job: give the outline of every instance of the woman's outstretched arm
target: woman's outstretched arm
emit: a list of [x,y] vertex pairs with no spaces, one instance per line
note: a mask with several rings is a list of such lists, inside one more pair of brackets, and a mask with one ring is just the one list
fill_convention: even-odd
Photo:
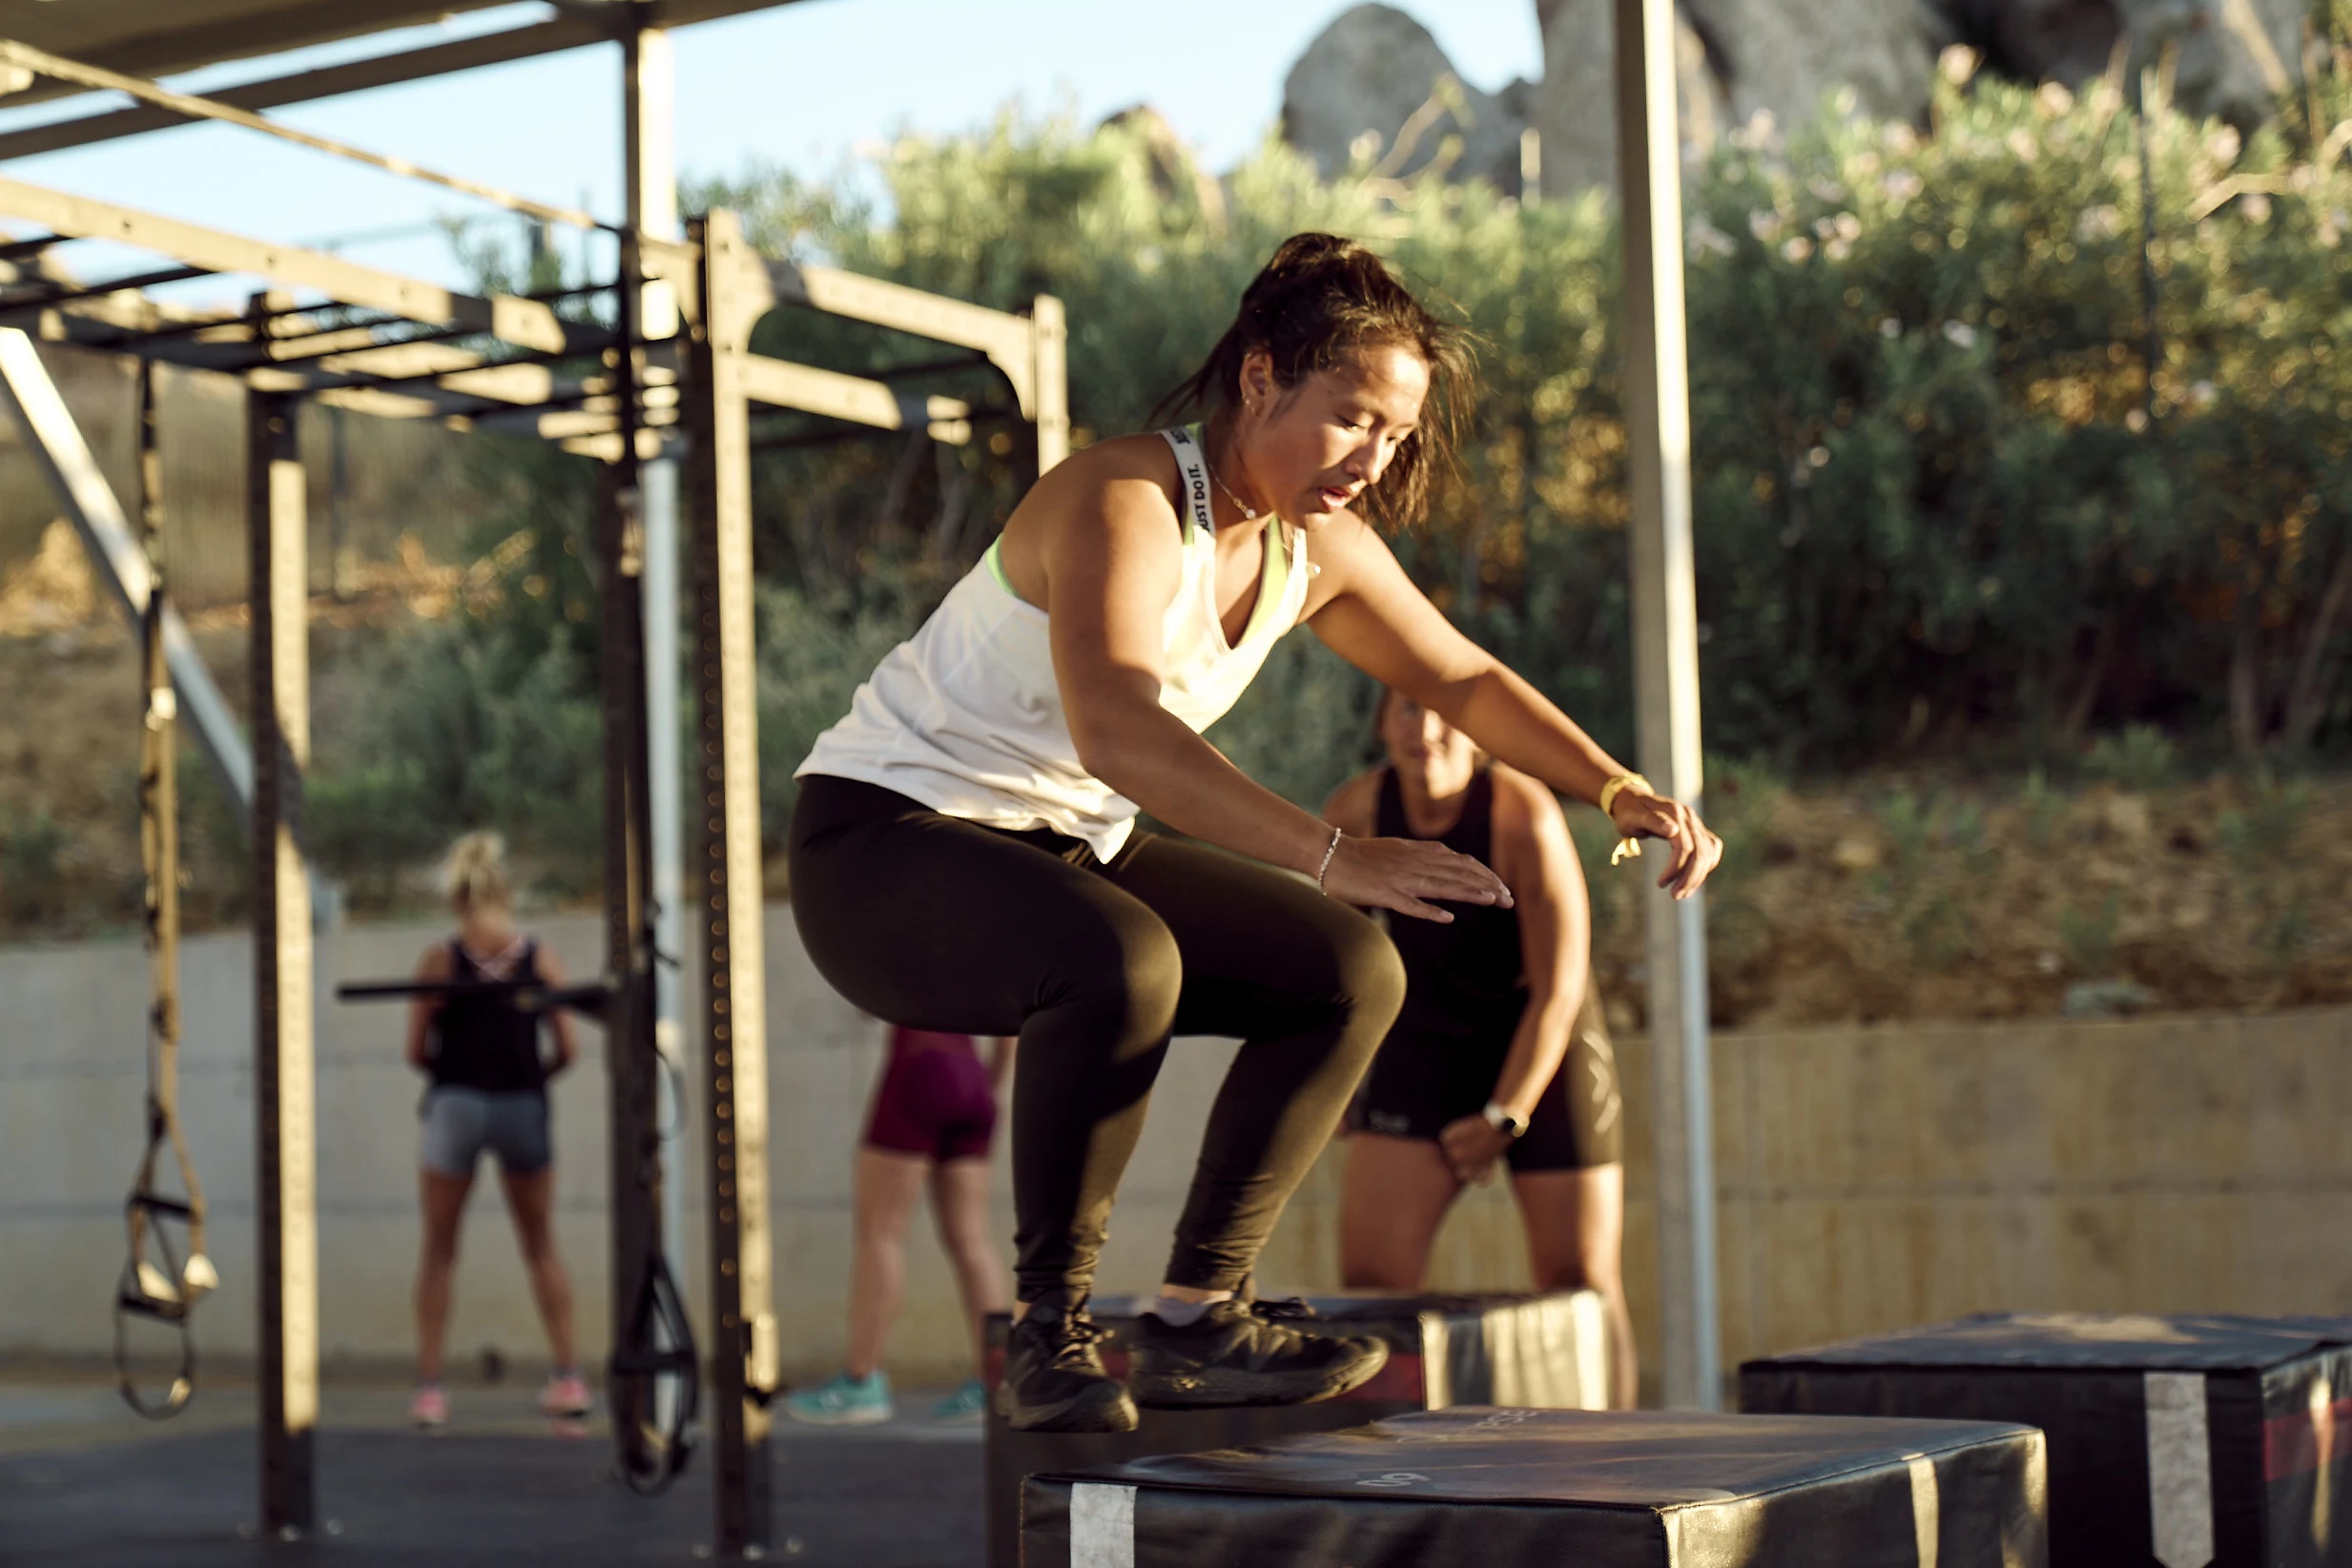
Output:
[[[1311,590],[1306,613],[1317,633],[1341,657],[1448,719],[1493,756],[1576,798],[1597,804],[1604,783],[1629,773],[1551,701],[1451,625],[1411,582],[1383,540],[1362,522],[1348,516],[1318,530],[1313,541],[1325,568]],[[1669,860],[1659,883],[1683,897],[1701,887],[1721,857],[1721,842],[1686,804],[1627,787],[1616,795],[1611,814],[1620,833],[1663,840]]]

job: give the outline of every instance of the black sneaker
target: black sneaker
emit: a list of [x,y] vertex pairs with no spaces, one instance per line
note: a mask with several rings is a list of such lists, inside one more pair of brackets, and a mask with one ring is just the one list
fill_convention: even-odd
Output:
[[1312,1315],[1303,1303],[1228,1300],[1212,1304],[1190,1325],[1174,1327],[1151,1312],[1141,1317],[1132,1357],[1130,1381],[1137,1402],[1150,1408],[1217,1407],[1299,1404],[1331,1398],[1364,1384],[1385,1366],[1390,1348],[1378,1339],[1303,1331],[1289,1321]]
[[1026,1316],[1013,1325],[1008,1337],[1003,1379],[996,1395],[997,1409],[1016,1430],[1055,1433],[1129,1433],[1140,1421],[1135,1404],[1123,1385],[1105,1372],[1097,1345],[1108,1332],[1091,1321],[1083,1301],[1071,1309],[1049,1303],[1035,1304]]

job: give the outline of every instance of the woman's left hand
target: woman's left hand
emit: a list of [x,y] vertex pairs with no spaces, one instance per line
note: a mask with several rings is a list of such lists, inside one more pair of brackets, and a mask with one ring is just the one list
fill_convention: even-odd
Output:
[[1628,837],[1660,839],[1667,848],[1670,862],[1658,882],[1679,900],[1698,891],[1723,857],[1723,840],[1705,826],[1692,807],[1671,798],[1626,788],[1620,791],[1612,802],[1611,818],[1620,833]]
[[1439,1146],[1456,1180],[1467,1186],[1482,1184],[1493,1176],[1496,1163],[1511,1146],[1512,1139],[1487,1120],[1483,1114],[1474,1114],[1452,1121],[1440,1130]]

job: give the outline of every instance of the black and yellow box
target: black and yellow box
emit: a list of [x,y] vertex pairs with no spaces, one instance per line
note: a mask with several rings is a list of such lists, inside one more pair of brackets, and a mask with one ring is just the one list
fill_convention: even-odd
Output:
[[1023,1490],[1022,1568],[2044,1568],[2043,1438],[2030,1428],[1986,1423],[1640,1412],[1569,1412],[1465,1408],[1390,1418],[1351,1431],[1284,1439],[1251,1449],[1149,1458],[1076,1473],[1033,1475]]
[[1750,1361],[1740,1370],[1743,1411],[2018,1421],[2043,1429],[2049,1440],[2051,1542],[2053,1568],[2352,1568],[2352,1320],[2203,1315],[1992,1314]]

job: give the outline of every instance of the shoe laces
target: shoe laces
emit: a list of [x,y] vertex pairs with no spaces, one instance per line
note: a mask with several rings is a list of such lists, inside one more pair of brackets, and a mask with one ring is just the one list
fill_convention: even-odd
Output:
[[1281,1298],[1255,1298],[1248,1304],[1251,1314],[1261,1319],[1272,1321],[1295,1320],[1315,1318],[1319,1315],[1311,1304],[1300,1295]]
[[1079,1313],[1063,1313],[1042,1328],[1050,1345],[1048,1359],[1051,1365],[1065,1368],[1082,1364],[1091,1353],[1094,1347],[1110,1336],[1110,1331],[1098,1324],[1089,1316]]

